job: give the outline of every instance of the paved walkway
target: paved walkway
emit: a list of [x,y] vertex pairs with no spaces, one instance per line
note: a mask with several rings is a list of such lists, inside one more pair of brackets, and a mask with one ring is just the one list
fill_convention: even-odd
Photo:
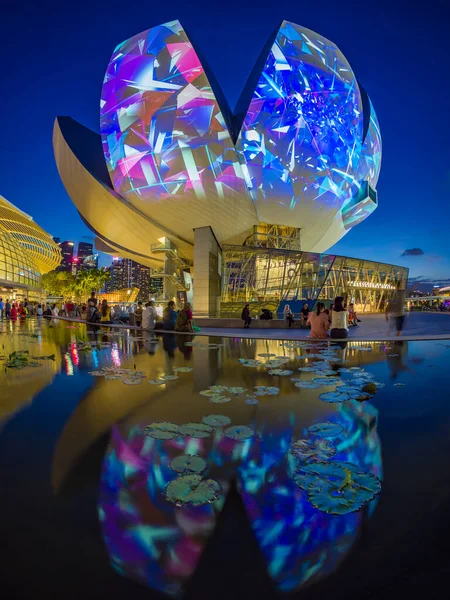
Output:
[[[431,313],[413,312],[406,315],[404,328],[401,339],[408,340],[431,340],[450,339],[450,313]],[[307,339],[309,331],[305,329],[260,329],[228,328],[204,328],[196,335],[203,336],[236,337],[243,338],[286,340],[293,339]],[[349,331],[349,339],[355,341],[386,341],[398,339],[391,327],[386,321],[383,313],[375,315],[362,315],[361,322],[358,327],[351,327]],[[123,326],[112,326],[122,329],[131,329],[138,330],[138,327],[131,327]],[[80,322],[80,320],[70,319],[62,317],[61,320]],[[172,334],[176,333],[162,330],[158,333]],[[111,328],[111,324],[105,327]],[[177,334],[181,335],[192,335],[190,334]]]

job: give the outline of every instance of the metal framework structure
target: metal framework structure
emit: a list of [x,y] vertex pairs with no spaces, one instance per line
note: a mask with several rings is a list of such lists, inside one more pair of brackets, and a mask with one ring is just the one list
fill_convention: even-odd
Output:
[[283,249],[301,251],[300,238],[300,229],[287,226],[263,223],[259,223],[253,227],[251,232],[244,242],[244,246],[254,247]]
[[56,268],[61,263],[61,251],[59,246],[53,241],[52,237],[33,221],[32,217],[21,211],[0,195],[0,227],[8,233],[16,242],[22,246],[33,261],[41,275]]
[[259,248],[244,246],[224,246],[222,254],[223,274],[222,279],[221,316],[234,316],[240,314],[243,304],[251,302],[260,307],[266,307],[276,311],[282,302],[308,301],[311,306],[319,299],[329,305],[337,295],[343,295],[348,302],[354,302],[359,312],[377,312],[383,310],[385,305],[398,285],[402,289],[406,288],[408,276],[408,268],[370,261],[341,256],[292,251],[283,249]]

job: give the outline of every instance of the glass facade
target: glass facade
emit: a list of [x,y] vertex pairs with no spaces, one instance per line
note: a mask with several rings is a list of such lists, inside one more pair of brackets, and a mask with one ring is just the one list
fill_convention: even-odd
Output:
[[[23,249],[10,234],[0,228],[0,295],[4,295],[6,298],[13,297],[13,291],[17,288],[41,288],[41,277],[37,267]],[[11,296],[7,295],[10,291]]]
[[245,303],[250,303],[253,313],[267,307],[274,312],[282,310],[284,302],[288,302],[296,313],[295,302],[302,303],[306,301],[311,305],[318,300],[330,305],[336,296],[342,295],[349,302],[354,302],[358,312],[377,312],[382,311],[397,285],[402,289],[406,288],[408,276],[408,269],[398,266],[341,256],[275,249],[240,246],[224,246],[222,250],[222,265],[221,317],[239,317]]

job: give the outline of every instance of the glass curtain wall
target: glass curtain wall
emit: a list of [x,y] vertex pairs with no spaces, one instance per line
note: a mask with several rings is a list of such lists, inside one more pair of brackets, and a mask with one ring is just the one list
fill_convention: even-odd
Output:
[[324,301],[328,306],[338,294],[344,296],[347,302],[354,302],[359,312],[378,312],[384,310],[386,304],[399,281],[401,290],[407,287],[408,269],[392,265],[334,255],[241,246],[224,246],[222,250],[222,274],[221,317],[238,317],[245,303],[250,302],[254,313],[262,308],[268,308],[275,312],[286,302],[293,304],[306,301],[312,306],[316,300]]

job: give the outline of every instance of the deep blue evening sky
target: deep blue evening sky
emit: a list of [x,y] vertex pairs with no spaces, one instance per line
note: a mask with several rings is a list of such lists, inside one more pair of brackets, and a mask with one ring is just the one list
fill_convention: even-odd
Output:
[[[295,0],[245,0],[225,2],[198,0],[141,1],[131,0],[88,0],[23,2],[2,2],[0,33],[3,59],[0,63],[1,82],[0,105],[0,193],[26,212],[54,236],[77,240],[91,233],[84,226],[59,179],[52,152],[52,126],[56,115],[69,115],[94,130],[99,131],[99,100],[104,71],[115,46],[136,33],[173,19],[179,19],[215,74],[230,105],[234,106],[253,64],[270,34],[282,19],[288,19],[318,32],[337,43],[372,99],[379,118],[383,141],[383,162],[378,186],[379,206],[373,215],[352,231],[331,250],[339,253],[410,266],[412,276],[450,277],[449,241],[450,237],[450,9],[446,0],[430,0],[421,3],[380,0],[374,2],[323,0],[319,2]],[[423,256],[401,256],[405,249],[422,248]]]

